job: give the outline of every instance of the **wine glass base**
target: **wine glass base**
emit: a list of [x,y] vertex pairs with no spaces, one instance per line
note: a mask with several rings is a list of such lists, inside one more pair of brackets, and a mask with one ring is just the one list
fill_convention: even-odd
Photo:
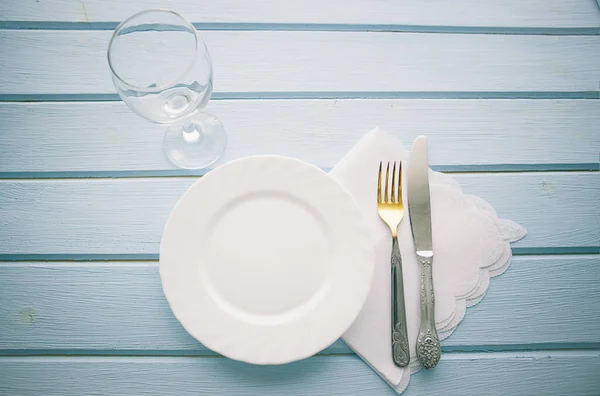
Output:
[[171,162],[178,167],[186,169],[202,169],[208,167],[216,162],[222,156],[227,144],[227,137],[222,122],[216,117],[207,113],[199,113],[184,126],[176,125],[169,127],[165,135],[164,142],[164,151]]

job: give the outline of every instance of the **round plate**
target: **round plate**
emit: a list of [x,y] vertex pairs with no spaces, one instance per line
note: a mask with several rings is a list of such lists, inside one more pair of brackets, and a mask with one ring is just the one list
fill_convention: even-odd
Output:
[[231,162],[210,172],[190,187],[176,205],[165,226],[160,248],[160,274],[165,295],[174,314],[188,332],[208,348],[229,358],[256,364],[281,364],[309,357],[330,345],[348,329],[361,309],[369,292],[374,265],[373,244],[359,209],[350,194],[331,177],[318,168],[298,160],[276,156],[255,156]]

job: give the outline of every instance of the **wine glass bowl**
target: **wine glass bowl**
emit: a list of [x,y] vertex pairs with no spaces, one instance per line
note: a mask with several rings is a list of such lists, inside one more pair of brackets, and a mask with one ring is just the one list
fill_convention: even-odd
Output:
[[114,85],[120,97],[134,112],[152,122],[170,126],[165,137],[164,149],[169,159],[178,166],[185,168],[203,168],[215,162],[223,152],[227,141],[223,126],[217,118],[201,111],[207,104],[212,93],[213,72],[211,59],[207,47],[192,24],[174,11],[166,10],[146,10],[129,17],[118,26],[111,39],[108,50],[108,61]]

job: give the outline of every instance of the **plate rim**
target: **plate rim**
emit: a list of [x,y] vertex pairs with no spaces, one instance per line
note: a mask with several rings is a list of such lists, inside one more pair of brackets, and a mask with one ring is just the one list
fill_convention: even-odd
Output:
[[[223,164],[209,172],[190,185],[173,206],[164,225],[160,243],[159,264],[159,272],[161,280],[161,288],[171,311],[178,321],[190,336],[210,350],[230,359],[258,365],[274,365],[285,364],[308,358],[317,354],[337,341],[352,325],[360,313],[366,302],[371,290],[375,266],[375,244],[370,235],[365,217],[355,199],[345,187],[333,177],[322,169],[314,165],[296,158],[280,155],[252,155],[236,159]],[[292,358],[278,359],[273,359],[271,355],[264,356],[260,359],[247,359],[232,356],[226,349],[207,345],[206,340],[202,341],[195,335],[193,329],[187,328],[193,323],[187,323],[177,313],[169,296],[170,293],[165,286],[165,277],[163,272],[164,264],[163,258],[164,238],[167,229],[178,207],[194,189],[220,173],[214,171],[252,160],[272,160],[292,162],[318,172],[340,191],[349,200],[354,212],[360,217],[360,224],[354,224],[362,230],[361,235],[369,238],[369,243],[365,242],[362,248],[368,250],[369,261],[368,268],[368,278],[365,283],[366,287],[360,300],[351,316],[351,320],[344,324],[342,333],[323,338],[325,346],[315,351],[311,350],[304,353],[295,353]]]

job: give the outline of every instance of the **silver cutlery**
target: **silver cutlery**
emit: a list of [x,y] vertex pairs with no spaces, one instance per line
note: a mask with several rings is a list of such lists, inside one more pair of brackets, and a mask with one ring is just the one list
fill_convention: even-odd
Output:
[[[404,209],[402,197],[402,162],[398,162],[398,175],[396,179],[396,162],[393,163],[392,175],[390,179],[390,163],[387,164],[384,177],[381,161],[380,163],[378,177],[377,197],[378,201],[378,213],[381,219],[389,226],[392,236],[391,270],[392,322],[392,354],[395,365],[405,368],[409,363],[410,357],[405,308],[402,266],[402,260],[398,245],[397,229],[404,215]],[[381,182],[385,176],[385,183]],[[387,187],[391,184],[391,190]]]
[[417,339],[416,350],[417,357],[422,366],[428,369],[434,368],[438,364],[441,354],[441,347],[435,324],[435,301],[432,268],[434,254],[432,244],[431,209],[430,200],[429,175],[429,169],[427,161],[427,148],[425,136],[420,136],[413,142],[407,173],[407,195],[410,221],[417,258],[421,268],[421,290],[420,294],[421,306],[421,323]]

